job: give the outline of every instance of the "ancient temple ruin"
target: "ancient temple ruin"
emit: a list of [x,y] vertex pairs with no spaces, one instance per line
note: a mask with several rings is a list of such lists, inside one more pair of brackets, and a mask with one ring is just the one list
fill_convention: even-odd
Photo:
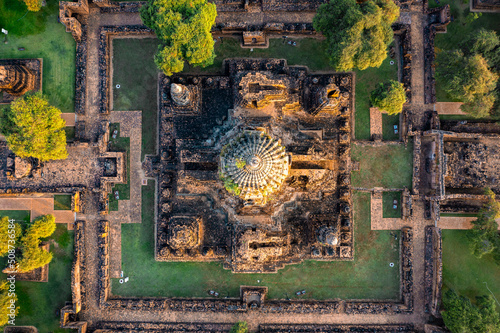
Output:
[[289,169],[289,157],[286,153],[285,149],[279,142],[263,132],[259,131],[246,132],[234,139],[222,149],[219,167],[221,179],[225,182],[226,189],[234,194],[239,196],[246,201],[246,204],[264,204],[272,193],[279,189],[288,175]]
[[226,61],[227,74],[216,76],[197,76],[179,75],[171,77],[161,76],[159,88],[160,104],[160,160],[152,166],[159,181],[156,260],[165,261],[223,261],[224,267],[235,272],[275,272],[286,264],[297,263],[305,259],[332,260],[353,260],[353,244],[352,204],[350,182],[350,147],[353,101],[353,77],[351,73],[333,74],[313,74],[304,67],[289,67],[284,60],[268,59],[260,60],[236,59]]
[[6,59],[0,61],[0,103],[10,103],[15,98],[23,95],[30,91],[37,91],[41,89],[42,83],[42,59]]

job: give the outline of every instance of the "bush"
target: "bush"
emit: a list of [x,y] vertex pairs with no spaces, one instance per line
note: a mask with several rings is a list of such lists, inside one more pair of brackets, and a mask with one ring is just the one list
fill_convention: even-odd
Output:
[[393,80],[383,83],[379,83],[375,90],[372,91],[370,98],[372,105],[386,112],[391,115],[397,114],[401,112],[406,101],[406,95],[403,84]]
[[60,117],[61,111],[54,107],[49,105],[48,100],[39,93],[31,95],[26,95],[18,98],[7,108],[2,109],[0,123],[0,130],[6,137],[10,149],[17,155],[22,158],[31,157],[44,161],[58,159],[65,159],[67,156],[66,146],[65,121]]

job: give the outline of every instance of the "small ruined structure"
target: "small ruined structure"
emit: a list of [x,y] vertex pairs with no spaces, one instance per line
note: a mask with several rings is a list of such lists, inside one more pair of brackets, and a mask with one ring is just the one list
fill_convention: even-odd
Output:
[[70,1],[59,1],[59,20],[66,28],[66,32],[70,32],[75,40],[75,41],[80,42],[84,33],[84,28],[87,23],[88,17],[90,12],[89,8],[94,4],[98,7],[109,7],[114,6],[110,0],[77,0],[76,2]]
[[471,0],[470,3],[470,11],[473,12],[489,12],[496,13],[500,12],[500,1],[498,0]]
[[500,172],[500,128],[498,124],[490,123],[455,121],[443,121],[436,123],[444,129],[432,129],[423,133],[421,141],[420,161],[421,159],[420,186],[429,201],[427,217],[439,220],[440,213],[477,213],[485,202],[484,189],[491,188],[496,194],[500,192],[499,176]]
[[0,103],[9,103],[16,97],[21,96],[30,91],[36,91],[41,89],[42,79],[42,59],[5,59],[0,61],[0,92],[4,94],[0,98]]
[[20,96],[33,89],[35,84],[35,79],[34,75],[26,66],[18,64],[14,64],[12,65],[0,65],[0,89],[14,96]]
[[[226,188],[250,203],[257,204],[265,203],[269,195],[279,189],[288,175],[289,169],[289,156],[286,154],[285,149],[279,142],[263,132],[257,131],[245,133],[236,138],[222,149],[220,161],[220,175],[222,180],[228,184]],[[227,188],[233,184],[237,187],[233,189]]]
[[160,100],[159,160],[152,168],[158,177],[158,213],[156,233],[156,259],[162,261],[223,261],[224,267],[235,272],[275,272],[287,264],[298,263],[305,259],[332,260],[353,260],[352,202],[350,184],[350,145],[353,103],[353,77],[351,73],[333,74],[310,74],[305,67],[288,67],[283,59],[235,59],[225,62],[226,74],[217,76],[160,76],[159,94]]
[[172,99],[176,105],[181,106],[185,106],[189,104],[191,99],[191,95],[189,89],[187,89],[184,85],[178,84],[173,83],[171,86],[171,95]]
[[334,246],[338,244],[338,232],[335,228],[331,227],[322,226],[318,231],[318,241],[322,244],[328,245],[330,246]]

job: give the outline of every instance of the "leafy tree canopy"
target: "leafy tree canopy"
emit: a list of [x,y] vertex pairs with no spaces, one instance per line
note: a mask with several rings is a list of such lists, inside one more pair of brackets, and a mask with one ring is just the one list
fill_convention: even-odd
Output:
[[490,295],[478,297],[475,306],[468,298],[458,295],[454,290],[448,290],[443,296],[442,302],[444,310],[441,313],[446,326],[452,333],[496,333],[500,332],[500,320],[499,315],[495,309],[495,301]]
[[[7,281],[3,281],[0,285],[0,328],[8,324],[9,316],[11,310],[7,307],[11,306],[11,299],[15,302],[17,301],[17,297],[16,293],[9,293],[9,286]],[[14,311],[16,316],[18,312],[20,307],[16,307]]]
[[479,54],[474,54],[467,57],[462,50],[454,50],[452,51],[443,51],[438,54],[437,59],[436,76],[440,78],[444,85],[444,90],[449,93],[452,98],[465,103],[462,107],[462,111],[469,112],[472,116],[479,117],[483,117],[488,115],[495,99],[494,91],[496,87],[498,79],[498,75],[491,71],[485,58]]
[[368,0],[359,4],[354,0],[333,0],[320,6],[313,21],[314,28],[326,36],[330,61],[331,65],[338,71],[346,71],[355,68],[363,70],[369,67],[379,67],[387,56],[387,48],[393,39],[393,32],[390,25],[399,17],[399,7],[391,0]]
[[54,107],[49,105],[48,100],[38,93],[33,95],[26,95],[13,101],[9,108],[4,108],[0,116],[0,132],[5,135],[10,149],[17,155],[22,158],[31,157],[37,158],[42,161],[58,159],[65,159],[67,156],[66,146],[65,121],[60,117],[61,111]]
[[247,333],[248,331],[248,326],[246,322],[240,322],[242,321],[238,322],[231,328],[230,333]]
[[397,81],[390,80],[384,83],[379,83],[375,90],[372,91],[370,98],[372,105],[380,109],[385,111],[391,115],[397,114],[401,112],[406,101],[406,95],[403,84]]
[[[13,240],[16,241],[20,236],[22,231],[21,227],[18,223],[14,223],[14,228],[9,228],[9,217],[4,217],[0,219],[0,257],[5,255],[8,253],[9,247],[9,240]],[[10,245],[15,245],[16,243],[12,244],[11,241]]]
[[470,55],[479,54],[483,56],[488,62],[489,66],[498,68],[500,64],[499,62],[500,52],[500,39],[497,34],[495,30],[488,30],[481,28],[480,30],[472,34],[461,44],[461,48],[466,55]]
[[155,56],[155,62],[159,68],[167,75],[182,71],[184,66],[184,61],[195,66],[206,66],[212,64],[215,57],[214,48],[214,41],[210,32],[211,28],[215,22],[216,14],[216,6],[206,0],[149,0],[146,5],[141,8],[141,17],[145,25],[153,30],[162,43],[159,47],[159,51]]
[[21,240],[21,245],[22,257],[18,262],[18,271],[23,272],[28,272],[48,264],[52,259],[52,253],[44,250],[39,247],[41,241],[40,238],[45,238],[50,236],[56,230],[55,219],[53,215],[47,215],[37,218],[33,223],[26,231]]
[[472,254],[479,258],[486,254],[493,252],[495,250],[500,250],[498,247],[500,244],[498,232],[498,226],[496,219],[500,217],[500,203],[496,201],[495,193],[490,190],[492,189],[486,189],[485,194],[488,198],[488,202],[483,207],[480,211],[477,219],[472,222],[473,228],[469,231],[470,245]]
[[39,11],[42,7],[42,1],[40,0],[22,0],[26,5],[29,11],[33,11],[35,12]]

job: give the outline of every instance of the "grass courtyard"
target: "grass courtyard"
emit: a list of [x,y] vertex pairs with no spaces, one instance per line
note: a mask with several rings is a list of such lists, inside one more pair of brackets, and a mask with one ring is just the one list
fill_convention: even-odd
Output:
[[[443,289],[453,289],[461,295],[466,296],[474,300],[476,296],[491,294],[498,300],[500,300],[500,266],[496,263],[491,255],[486,255],[480,259],[477,258],[470,253],[469,244],[467,237],[467,231],[461,230],[442,230],[443,282]],[[500,305],[497,304],[497,311],[500,311]]]
[[[348,299],[395,299],[399,297],[399,244],[390,231],[370,231],[370,196],[366,193],[354,193],[355,249],[355,260],[346,262],[329,262],[307,261],[300,264],[287,266],[276,274],[235,274],[222,268],[222,263],[199,263],[193,262],[177,263],[155,262],[154,256],[154,184],[151,180],[143,189],[142,224],[122,224],[122,267],[124,274],[130,278],[129,282],[120,285],[117,278],[112,280],[112,294],[123,296],[209,297],[207,291],[211,289],[219,292],[221,296],[239,297],[239,285],[258,285],[257,280],[261,280],[260,285],[269,286],[269,298],[300,298],[327,299],[339,298]],[[307,289],[306,296],[296,296],[295,292],[300,289]],[[389,262],[395,262],[395,267],[390,267]]]
[[[370,203],[368,194],[357,193],[355,197],[355,260],[351,262],[325,262],[307,261],[301,264],[289,266],[275,274],[234,274],[222,268],[222,263],[163,263],[154,261],[154,183],[150,181],[143,189],[142,224],[122,225],[122,270],[130,279],[126,284],[119,284],[118,280],[112,280],[112,290],[114,294],[122,296],[208,297],[207,291],[211,289],[218,291],[223,296],[239,296],[239,285],[250,284],[255,285],[259,279],[261,284],[270,287],[270,298],[297,297],[294,292],[299,289],[307,289],[307,295],[302,297],[318,299],[343,298],[353,299],[364,298],[393,299],[399,297],[399,269],[389,267],[389,262],[399,263],[399,246],[390,232],[370,230]],[[114,39],[113,44],[113,110],[143,110],[143,154],[155,153],[156,143],[156,122],[157,70],[152,58],[157,50],[157,40],[153,38],[135,39]],[[213,65],[203,69],[186,67],[184,72],[197,73],[219,73],[222,69],[222,59],[229,57],[267,57],[288,59],[288,65],[306,65],[313,71],[330,70],[322,42],[314,39],[298,39],[296,48],[283,43],[281,39],[271,39],[269,49],[242,49],[236,39],[225,39],[216,43],[216,59]],[[397,68],[390,65],[388,58],[381,67],[356,73],[356,109],[361,111],[356,114],[356,128],[360,127],[359,138],[369,139],[369,91],[379,82],[388,78],[396,78]],[[391,125],[396,120],[389,118],[383,122]],[[318,52],[309,52],[312,48]]]
[[[16,319],[16,326],[29,325],[36,325],[39,332],[45,332],[62,333],[67,331],[60,328],[59,317],[59,312],[66,302],[71,300],[71,290],[70,286],[71,278],[70,274],[73,257],[73,231],[68,231],[65,225],[58,224],[55,232],[49,239],[55,241],[50,245],[50,250],[54,255],[52,261],[49,265],[49,281],[46,283],[22,281],[16,281],[16,293],[18,297],[17,305],[20,309]],[[7,216],[25,225],[29,223],[29,211],[0,211],[0,217]],[[0,259],[2,269],[5,265],[6,257]],[[4,281],[7,276],[0,272],[0,280]]]
[[412,185],[413,165],[413,145],[410,141],[406,148],[402,145],[385,145],[380,147],[376,147],[353,145],[351,154],[353,161],[359,161],[361,170],[352,172],[352,185],[356,187],[371,188],[375,187],[394,188],[402,188],[406,186],[410,189]]
[[19,58],[43,58],[43,75],[42,90],[44,94],[48,96],[49,102],[63,112],[74,112],[75,74],[75,52],[76,44],[70,33],[66,33],[64,25],[57,22],[58,14],[58,0],[47,0],[47,6],[37,13],[27,12],[25,5],[18,0],[2,0],[0,4],[0,26],[7,27],[9,31],[8,44],[3,44],[3,33],[1,36],[0,59]]
[[[399,192],[383,192],[383,218],[401,218],[401,211],[402,193],[398,191]],[[393,203],[396,201],[396,204]]]

